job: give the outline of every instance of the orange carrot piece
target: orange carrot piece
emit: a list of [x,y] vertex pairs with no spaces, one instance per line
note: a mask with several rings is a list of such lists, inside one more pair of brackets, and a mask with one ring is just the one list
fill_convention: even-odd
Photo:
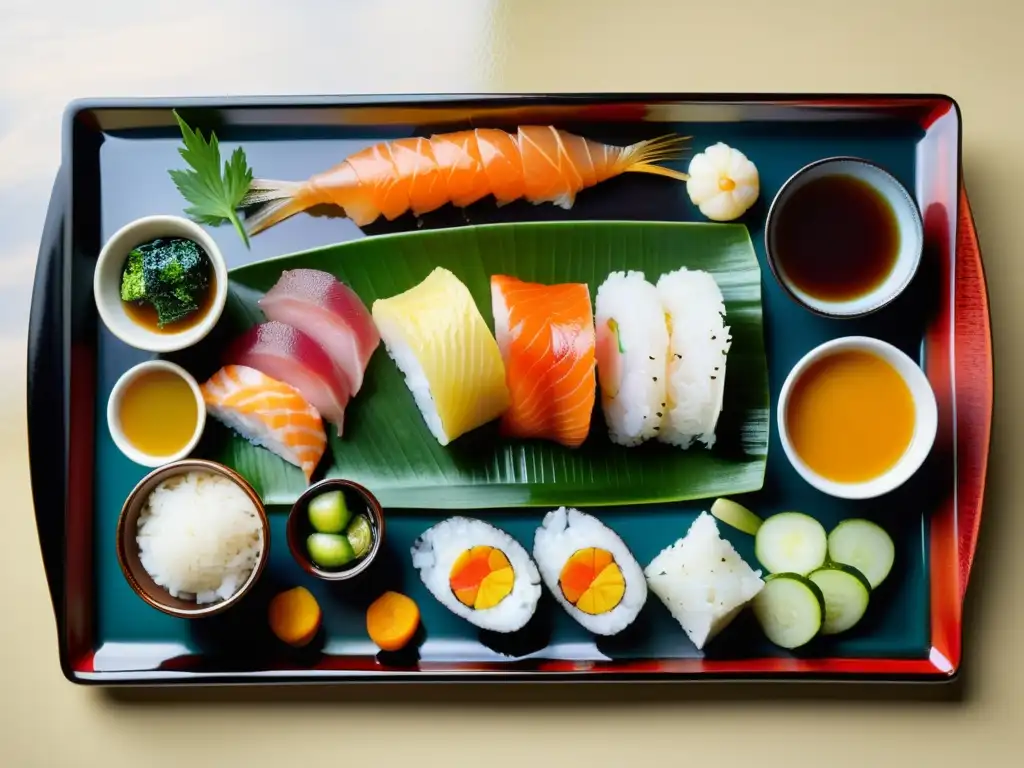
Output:
[[385,651],[396,651],[404,647],[414,636],[419,626],[420,614],[417,604],[410,598],[397,592],[389,591],[383,594],[368,607],[366,618],[367,631],[372,641]]
[[271,600],[268,611],[270,627],[276,636],[284,642],[295,647],[305,646],[315,637],[320,627],[322,616],[321,610],[314,596],[305,587],[296,587],[280,593]]

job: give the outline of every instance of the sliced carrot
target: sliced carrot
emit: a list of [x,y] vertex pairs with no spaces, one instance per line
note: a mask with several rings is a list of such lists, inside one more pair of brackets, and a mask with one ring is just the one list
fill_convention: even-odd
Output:
[[366,618],[367,631],[372,641],[385,651],[396,651],[405,646],[414,636],[419,626],[420,614],[417,604],[410,598],[397,592],[388,591],[375,600],[368,608]]
[[284,642],[296,647],[306,646],[316,635],[321,623],[322,612],[314,596],[305,587],[296,587],[280,593],[271,600],[268,611],[269,624],[275,635]]

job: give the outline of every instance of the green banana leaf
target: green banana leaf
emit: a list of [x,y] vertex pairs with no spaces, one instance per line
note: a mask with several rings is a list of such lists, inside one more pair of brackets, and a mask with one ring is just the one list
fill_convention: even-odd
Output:
[[[763,485],[769,433],[769,389],[763,337],[760,272],[749,234],[745,226],[696,223],[602,221],[493,224],[370,237],[247,265],[232,271],[225,321],[234,333],[265,320],[255,301],[288,269],[303,267],[327,270],[352,287],[369,307],[375,299],[393,296],[420,282],[436,265],[448,268],[467,285],[492,330],[489,277],[498,272],[541,283],[585,282],[594,298],[598,287],[612,270],[642,270],[650,280],[682,266],[710,271],[721,287],[734,340],[728,357],[725,401],[713,450],[699,445],[686,450],[651,442],[632,449],[615,445],[608,439],[598,397],[589,439],[576,450],[543,441],[508,440],[498,437],[496,423],[486,425],[442,447],[432,438],[398,370],[381,344],[369,364],[363,389],[347,408],[344,437],[338,438],[330,428],[328,450],[315,476],[342,477],[362,483],[377,495],[383,506],[444,509],[571,505],[586,506],[673,501],[755,491]],[[252,445],[217,424],[210,427],[218,431],[209,455],[245,475],[268,504],[292,504],[307,485],[301,471],[268,451]]]

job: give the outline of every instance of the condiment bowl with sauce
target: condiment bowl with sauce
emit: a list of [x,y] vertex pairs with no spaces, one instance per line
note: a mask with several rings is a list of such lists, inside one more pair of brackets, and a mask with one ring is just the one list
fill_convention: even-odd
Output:
[[[135,348],[158,353],[177,351],[195,344],[207,335],[220,320],[227,298],[228,279],[225,261],[213,238],[197,224],[179,216],[157,215],[138,219],[124,226],[110,237],[100,252],[94,273],[93,288],[97,310],[104,324],[117,338]],[[175,268],[186,262],[187,269],[162,270],[157,267],[174,261]],[[176,288],[189,298],[187,304],[168,288]],[[132,298],[126,301],[121,291],[124,285]],[[153,289],[153,296],[146,296],[146,285]]]
[[382,507],[374,495],[361,484],[338,478],[327,478],[309,487],[295,502],[287,519],[286,530],[288,545],[293,558],[310,575],[326,581],[347,581],[368,570],[383,546],[385,531],[385,521]]
[[767,215],[765,238],[767,261],[778,282],[793,299],[815,313],[834,318],[849,318],[867,315],[891,303],[906,289],[919,269],[923,248],[923,222],[917,203],[905,187],[890,173],[870,161],[852,157],[834,157],[813,162],[793,174],[777,192]]
[[936,437],[938,419],[936,398],[926,375],[910,357],[889,343],[869,337],[851,336],[829,341],[811,350],[794,366],[783,384],[777,407],[778,427],[783,448],[794,469],[811,485],[829,495],[850,500],[879,497],[899,487],[918,471],[931,451]]
[[200,440],[206,421],[206,408],[197,380],[180,366],[165,360],[153,360],[136,365],[123,374],[115,384],[108,399],[107,410],[108,429],[117,447],[132,461],[147,467],[157,467],[183,459],[188,456]]

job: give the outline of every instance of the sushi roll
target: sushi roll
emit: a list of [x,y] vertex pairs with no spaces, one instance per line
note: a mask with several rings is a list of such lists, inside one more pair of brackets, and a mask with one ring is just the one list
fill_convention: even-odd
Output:
[[667,405],[666,394],[666,359],[670,339],[657,288],[646,280],[642,272],[613,272],[599,287],[596,298],[596,358],[602,408],[612,442],[626,446],[636,446],[658,435]]
[[504,531],[480,520],[457,516],[440,522],[423,533],[411,546],[412,561],[427,589],[445,608],[478,627],[501,633],[515,632],[525,626],[534,615],[541,593],[541,579],[535,564],[521,544]]
[[656,286],[664,311],[670,338],[667,372],[666,408],[657,440],[687,449],[697,440],[709,449],[714,446],[716,425],[723,406],[727,356],[731,346],[730,328],[725,325],[726,310],[722,294],[713,276],[706,271],[681,269],[662,275]]
[[253,368],[239,365],[228,365],[221,368],[199,387],[210,415],[254,444],[265,448],[301,469],[308,483],[326,448],[326,435],[320,413],[291,385],[276,380]]
[[463,434],[497,418],[508,408],[510,400],[504,364],[496,341],[465,285],[448,270],[438,267],[420,283],[403,293],[373,302],[372,314],[388,354],[405,377],[405,382],[432,435],[443,447]]
[[497,275],[491,277],[492,307],[496,339],[506,367],[511,404],[502,417],[501,434],[512,437],[548,439],[571,448],[578,447],[588,437],[596,396],[594,319],[589,289],[585,283],[546,285],[521,281],[513,277]]
[[720,536],[715,518],[703,511],[690,527],[686,535],[660,552],[650,563],[644,571],[651,590],[666,607],[696,647],[700,649],[717,636],[765,586],[759,570],[752,569],[740,556],[729,542]]
[[545,584],[565,611],[582,626],[595,634],[608,636],[617,634],[625,629],[635,620],[646,601],[648,592],[642,569],[620,537],[594,517],[572,508],[559,507],[546,515],[536,532],[533,553]]

